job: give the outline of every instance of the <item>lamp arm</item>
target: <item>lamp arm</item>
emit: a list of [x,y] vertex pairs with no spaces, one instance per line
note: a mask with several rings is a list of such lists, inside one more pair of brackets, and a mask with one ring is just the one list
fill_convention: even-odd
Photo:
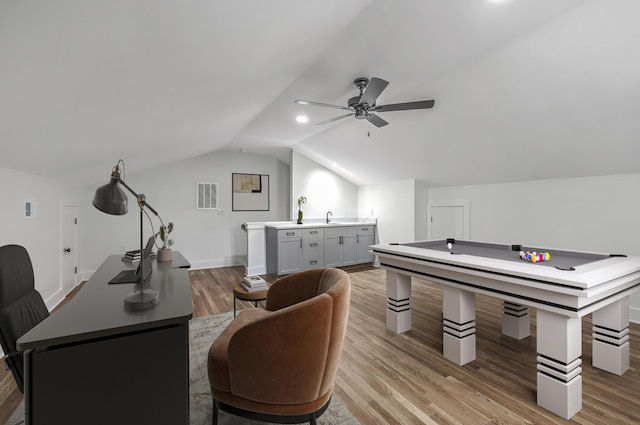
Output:
[[124,180],[118,176],[116,176],[118,182],[128,190],[137,200],[140,208],[146,207],[149,210],[160,219],[162,224],[162,220],[157,211],[146,202],[145,194],[138,194],[131,188],[126,184]]

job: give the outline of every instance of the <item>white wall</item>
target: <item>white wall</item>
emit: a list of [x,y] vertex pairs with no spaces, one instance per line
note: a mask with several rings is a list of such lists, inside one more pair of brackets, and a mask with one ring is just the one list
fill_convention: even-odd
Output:
[[346,217],[358,217],[358,187],[335,173],[299,153],[294,151],[292,155],[291,178],[292,191],[291,204],[291,215],[289,219],[293,220],[297,219],[297,201],[300,196],[305,196],[308,202],[301,207],[305,218],[325,218],[328,210],[332,212],[332,217],[336,219]]
[[[431,202],[450,200],[468,200],[470,205],[470,239],[489,242],[526,244],[543,247],[606,253],[620,253],[630,255],[640,255],[640,174],[537,181],[515,183],[437,188],[430,188],[428,197]],[[636,293],[631,296],[631,319],[640,323],[640,294]]]
[[405,180],[373,185],[360,186],[358,192],[358,216],[363,218],[372,216],[376,218],[379,243],[408,242],[416,239],[416,184],[414,179]]
[[[56,181],[10,169],[0,167],[0,193],[3,200],[0,204],[0,216],[2,220],[2,232],[0,232],[0,245],[17,244],[26,247],[33,264],[36,288],[41,294],[50,310],[65,297],[61,289],[61,276],[60,259],[62,250],[60,233],[61,217],[61,201],[77,201],[81,196],[81,190]],[[36,218],[24,219],[24,202],[27,198],[36,202]]]
[[428,187],[422,182],[416,180],[414,189],[415,197],[415,230],[414,232],[416,241],[428,239],[428,223],[426,218],[429,216],[428,209]]
[[[246,153],[217,152],[182,161],[178,161],[149,171],[137,173],[129,169],[124,179],[133,190],[146,195],[146,200],[160,215],[165,223],[174,222],[175,229],[171,236],[175,242],[173,249],[180,251],[191,263],[193,268],[218,267],[241,264],[247,253],[246,234],[241,228],[241,223],[249,221],[278,221],[287,219],[289,210],[289,166],[271,157]],[[80,245],[86,246],[81,262],[83,276],[89,276],[108,255],[120,253],[123,244],[128,249],[139,248],[139,212],[135,199],[129,196],[129,213],[123,216],[110,216],[95,209],[91,203],[96,187],[108,182],[110,170],[105,170],[105,182],[85,189],[82,203],[85,219]],[[270,211],[232,211],[231,173],[269,174],[270,191]],[[218,183],[218,198],[220,211],[196,210],[196,182]],[[144,217],[145,239],[152,234],[148,220]],[[154,227],[157,232],[159,221],[153,216]]]

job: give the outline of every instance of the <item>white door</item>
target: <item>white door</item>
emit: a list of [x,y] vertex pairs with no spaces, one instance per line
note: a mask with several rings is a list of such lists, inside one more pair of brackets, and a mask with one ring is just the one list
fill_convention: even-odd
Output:
[[465,200],[459,202],[455,202],[439,204],[433,204],[429,206],[429,212],[428,233],[430,239],[435,240],[450,238],[463,239],[469,239],[469,219],[468,204]]
[[63,203],[61,211],[61,289],[66,296],[76,285],[77,268],[77,206],[73,204]]

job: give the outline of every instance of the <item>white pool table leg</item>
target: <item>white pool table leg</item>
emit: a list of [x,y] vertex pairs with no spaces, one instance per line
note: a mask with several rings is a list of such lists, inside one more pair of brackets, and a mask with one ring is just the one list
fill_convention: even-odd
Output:
[[412,329],[412,321],[410,305],[411,285],[411,277],[407,275],[397,273],[388,269],[386,273],[387,293],[387,304],[386,319],[387,329],[397,333],[402,333]]
[[530,318],[527,306],[512,303],[507,301],[503,301],[502,334],[518,340],[520,340],[530,336]]
[[476,359],[475,293],[465,291],[455,288],[444,286],[443,291],[443,354],[446,359],[450,360],[459,365],[463,365]]
[[581,319],[559,315],[539,309],[537,313],[537,362],[537,404],[546,409],[568,420],[582,408],[582,396],[581,357],[582,353],[581,336]]
[[629,340],[629,303],[628,296],[618,301],[610,304],[592,313],[593,333],[593,340],[592,344],[593,352],[593,357],[592,364],[593,366],[618,375],[622,375],[628,370],[630,365],[629,360],[630,351]]

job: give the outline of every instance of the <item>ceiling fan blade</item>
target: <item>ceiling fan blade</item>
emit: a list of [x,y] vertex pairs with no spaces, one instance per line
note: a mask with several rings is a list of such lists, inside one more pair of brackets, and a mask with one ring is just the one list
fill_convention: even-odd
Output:
[[350,108],[337,105],[316,102],[301,100],[295,100],[294,103],[305,105],[318,106],[325,107],[329,107],[338,109],[349,110],[353,110]]
[[388,124],[388,122],[376,115],[371,113],[370,113],[364,118],[366,119],[370,122],[377,127],[382,127]]
[[353,115],[356,113],[349,113],[351,114],[346,114],[341,116],[335,117],[331,119],[319,123],[316,125],[321,125],[336,121]]
[[372,77],[367,85],[364,93],[360,99],[360,105],[365,103],[369,105],[375,105],[376,100],[389,83],[389,82],[376,77]]
[[405,110],[424,109],[432,108],[436,102],[433,100],[427,100],[425,101],[420,101],[400,103],[395,104],[383,105],[379,105],[369,109],[378,112],[384,112]]

